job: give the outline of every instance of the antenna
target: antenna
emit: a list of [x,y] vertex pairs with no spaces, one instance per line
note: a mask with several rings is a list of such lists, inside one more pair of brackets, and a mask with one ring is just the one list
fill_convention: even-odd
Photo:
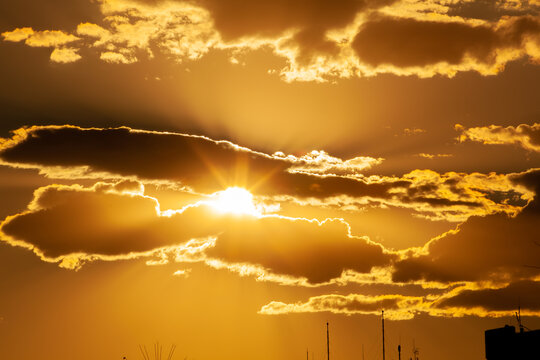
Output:
[[522,323],[521,322],[521,305],[518,305],[518,311],[516,313],[516,318],[518,322],[519,328],[519,332],[520,334],[523,333],[523,327],[524,327]]
[[327,335],[327,360],[330,360],[330,356],[329,339],[329,324],[327,321],[326,325]]
[[415,344],[415,340],[413,338],[413,350],[414,360],[418,360],[419,350],[420,349],[416,348]]
[[384,322],[384,310],[382,310],[382,359],[385,360],[385,339]]

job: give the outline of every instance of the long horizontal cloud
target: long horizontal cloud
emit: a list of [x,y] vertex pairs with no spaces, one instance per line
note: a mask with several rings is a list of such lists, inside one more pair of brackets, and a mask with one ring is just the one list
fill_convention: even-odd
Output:
[[[342,0],[335,2],[298,0],[294,1],[260,1],[256,2],[203,0],[195,1],[170,1],[104,0],[99,3],[103,19],[101,25],[83,20],[72,34],[55,30],[38,31],[28,27],[13,29],[2,34],[6,41],[24,41],[31,46],[48,46],[59,50],[68,42],[79,40],[72,51],[88,48],[95,50],[102,61],[126,64],[136,62],[142,57],[153,58],[155,50],[178,61],[197,60],[213,49],[225,51],[233,57],[240,53],[263,47],[271,49],[275,55],[286,59],[287,65],[278,71],[285,81],[326,81],[337,77],[370,76],[388,72],[403,75],[431,76],[438,74],[452,76],[461,71],[476,71],[485,75],[498,73],[510,61],[522,58],[537,61],[540,57],[540,28],[537,16],[538,6],[523,6],[517,11],[506,11],[507,16],[497,16],[487,20],[480,20],[463,10],[457,16],[455,3],[426,2],[421,6],[416,2],[360,0]],[[428,17],[426,13],[435,13],[439,16]],[[72,61],[79,59],[71,56]]]
[[531,125],[525,124],[521,124],[517,126],[509,126],[505,127],[493,125],[480,127],[466,128],[459,124],[455,126],[456,130],[460,131],[459,140],[464,141],[469,140],[486,144],[513,145],[517,145],[528,151],[540,152],[540,123],[536,123]]
[[387,317],[391,320],[401,320],[413,318],[416,310],[423,302],[422,297],[394,295],[369,296],[357,294],[341,295],[331,294],[312,297],[306,302],[301,302],[289,304],[275,301],[263,306],[259,312],[262,314],[271,315],[297,313],[328,312],[350,315],[355,314],[370,315],[380,314],[381,309],[387,311]]
[[440,295],[416,296],[394,294],[384,295],[373,295],[351,294],[346,295],[328,294],[311,297],[305,302],[288,303],[273,301],[261,307],[259,313],[267,315],[274,315],[300,313],[329,312],[338,314],[353,315],[381,315],[381,310],[385,310],[385,317],[391,320],[408,320],[413,318],[418,314],[426,314],[439,317],[461,317],[466,316],[495,317],[512,316],[519,305],[523,314],[531,316],[540,316],[539,296],[540,282],[536,281],[520,281],[501,288],[473,288],[462,287]]
[[64,261],[63,265],[78,265],[75,260],[79,257],[83,260],[92,258],[119,259],[141,256],[166,247],[176,247],[198,238],[217,237],[215,243],[205,251],[207,257],[229,263],[245,263],[259,266],[271,273],[306,279],[311,283],[321,283],[339,277],[344,270],[353,270],[360,273],[369,273],[374,266],[386,266],[394,256],[366,238],[351,236],[349,226],[340,219],[321,222],[300,218],[290,218],[273,215],[235,215],[218,211],[208,202],[197,203],[175,211],[161,211],[156,199],[143,195],[140,185],[135,182],[121,182],[116,184],[98,183],[90,188],[52,185],[37,190],[33,201],[26,212],[7,218],[1,225],[0,229],[8,243],[29,248],[46,261]]
[[490,289],[468,290],[460,291],[455,295],[444,299],[438,302],[437,306],[441,308],[457,308],[462,309],[481,308],[489,312],[513,312],[519,306],[527,311],[532,311],[536,313],[540,313],[540,282],[536,281],[518,281],[502,288]]
[[[87,167],[87,173],[106,173],[124,176],[135,176],[142,179],[179,182],[207,193],[221,190],[229,186],[237,185],[249,187],[252,191],[267,194],[287,194],[293,191],[303,195],[326,196],[343,193],[337,187],[349,188],[353,193],[360,194],[368,187],[366,183],[343,177],[336,179],[309,175],[325,175],[342,174],[354,176],[361,175],[361,171],[382,160],[368,157],[360,157],[344,161],[321,152],[314,152],[301,157],[279,153],[270,155],[244,148],[227,141],[215,141],[205,137],[181,134],[133,130],[128,128],[104,129],[85,129],[69,126],[46,126],[18,130],[12,139],[5,139],[0,144],[0,157],[9,164],[33,167],[53,167],[76,168]],[[376,184],[370,187],[375,189],[374,193],[383,194],[388,186]],[[276,181],[269,186],[270,178]],[[71,176],[66,170],[66,176]]]
[[540,220],[540,170],[537,169],[515,177],[515,181],[534,189],[537,195],[520,213],[513,217],[502,214],[488,215],[484,217],[471,217],[456,230],[451,231],[434,239],[424,246],[418,253],[396,263],[393,275],[393,280],[398,282],[419,281],[429,281],[444,283],[460,281],[481,281],[487,279],[503,282],[522,279],[533,278],[540,274],[538,259],[540,259],[540,246],[538,242],[540,231],[538,224]]
[[43,126],[16,130],[12,138],[0,140],[0,159],[4,165],[36,169],[53,178],[100,178],[114,177],[173,182],[207,194],[233,186],[245,187],[256,195],[291,198],[315,203],[328,201],[370,203],[412,208],[425,216],[460,221],[474,214],[481,215],[500,211],[514,213],[532,196],[532,191],[512,183],[506,175],[461,174],[457,173],[440,174],[427,170],[416,170],[401,177],[363,177],[362,171],[383,161],[369,156],[343,160],[329,155],[323,151],[315,151],[302,156],[287,155],[282,153],[268,154],[254,151],[226,141],[216,141],[200,136],[135,130],[127,128],[105,129],[86,129],[70,126]]
[[[393,67],[397,71],[409,72],[427,76],[437,73],[452,75],[459,71],[474,70],[484,74],[495,74],[509,61],[527,54],[536,59],[540,54],[540,22],[535,17],[524,17],[500,20],[497,24],[483,25],[473,25],[462,22],[444,22],[420,20],[409,18],[383,17],[370,21],[363,25],[352,44],[361,60],[375,68]],[[528,47],[538,49],[529,53],[524,49]]]

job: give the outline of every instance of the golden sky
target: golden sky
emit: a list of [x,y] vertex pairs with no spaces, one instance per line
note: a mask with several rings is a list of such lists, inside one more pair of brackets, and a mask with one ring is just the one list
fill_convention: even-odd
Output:
[[540,2],[536,0],[260,0],[23,0],[0,3],[0,247],[0,359],[137,359],[139,344],[177,344],[176,358],[203,359],[300,359],[309,351],[313,359],[325,359],[325,322],[331,323],[331,358],[342,360],[360,358],[363,347],[368,360],[381,358],[380,310],[386,311],[387,359],[397,358],[397,345],[401,343],[404,359],[412,356],[413,340],[424,359],[484,359],[483,330],[515,323],[513,315],[519,304],[526,327],[540,328]]

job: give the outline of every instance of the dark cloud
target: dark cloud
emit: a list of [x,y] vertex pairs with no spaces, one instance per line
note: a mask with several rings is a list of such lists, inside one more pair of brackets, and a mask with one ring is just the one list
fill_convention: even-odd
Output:
[[462,64],[467,58],[472,58],[476,62],[487,65],[496,64],[497,50],[508,48],[521,48],[525,39],[530,36],[538,37],[540,33],[540,24],[537,18],[529,17],[517,18],[505,21],[499,26],[487,25],[475,26],[465,23],[428,21],[423,21],[409,18],[377,17],[367,22],[360,30],[353,42],[353,46],[361,60],[373,66],[385,65],[393,65],[399,67],[422,67],[439,63],[446,63],[452,65]]
[[451,16],[458,16],[466,18],[470,18],[483,19],[493,21],[497,20],[504,16],[517,16],[536,13],[540,10],[540,6],[531,4],[526,1],[520,1],[519,4],[505,1],[482,0],[468,1],[461,0],[448,5],[448,10],[447,14]]
[[[286,172],[296,163],[285,158],[274,157],[237,146],[227,141],[214,141],[207,138],[180,134],[134,131],[128,128],[106,129],[82,129],[74,127],[40,127],[25,131],[29,136],[23,140],[2,150],[0,156],[4,161],[14,164],[20,163],[34,165],[39,167],[58,166],[66,168],[81,166],[89,166],[92,172],[104,172],[126,176],[135,176],[141,179],[162,180],[180,182],[201,192],[214,192],[233,185],[244,186],[254,193],[324,197],[345,194],[356,196],[367,195],[384,196],[390,185],[386,184],[367,184],[361,181],[339,177],[322,177],[299,173],[293,174]],[[399,182],[393,186],[406,185],[406,182]]]
[[234,0],[230,1],[210,0],[200,0],[197,2],[209,10],[214,18],[216,27],[226,40],[230,40],[252,36],[277,36],[288,30],[292,29],[312,33],[318,33],[322,41],[323,30],[343,27],[353,21],[357,13],[369,9],[379,8],[397,1],[395,0],[341,0],[329,2],[322,0],[288,0],[264,1]]
[[[540,275],[539,261],[540,257],[540,247],[538,243],[540,236],[540,229],[538,225],[540,218],[539,198],[538,194],[517,216],[512,217],[502,214],[488,215],[484,217],[474,216],[458,227],[458,232],[450,232],[432,241],[426,245],[427,254],[409,258],[396,263],[393,281],[404,282],[418,280],[445,282],[464,281],[479,281],[487,279],[500,280],[511,278],[518,279]],[[523,174],[514,176],[514,181],[528,186],[538,193],[540,181],[540,170],[534,170]]]
[[350,315],[355,314],[375,314],[379,315],[381,308],[385,310],[386,319],[397,320],[410,319],[414,317],[415,307],[422,305],[422,299],[418,297],[395,295],[369,296],[358,294],[341,295],[335,294],[328,294],[308,298],[307,302],[286,303],[275,301],[263,306],[259,312],[262,314],[270,315],[294,313],[330,312]]
[[340,220],[328,220],[321,224],[304,220],[287,220],[277,217],[267,217],[261,219],[227,224],[225,232],[219,236],[215,248],[208,252],[209,256],[224,259],[229,262],[238,263],[247,262],[261,265],[277,273],[301,277],[307,277],[310,282],[315,283],[325,282],[339,277],[344,270],[354,270],[361,273],[369,273],[373,266],[385,266],[393,256],[383,252],[382,246],[368,243],[363,239],[348,236],[348,225]]
[[353,22],[357,14],[361,12],[382,7],[397,1],[395,0],[340,0],[331,2],[322,0],[283,0],[265,1],[234,0],[230,1],[212,0],[200,0],[199,3],[210,11],[215,22],[215,27],[226,41],[233,41],[245,37],[276,37],[288,30],[294,30],[298,32],[290,43],[298,45],[300,52],[296,60],[303,64],[310,61],[312,55],[319,53],[334,54],[338,53],[338,45],[334,42],[325,39],[325,32],[330,29],[341,28]]
[[[21,240],[33,246],[47,258],[52,259],[71,254],[95,254],[115,256],[137,252],[143,252],[164,246],[178,244],[186,241],[186,237],[199,235],[188,230],[181,221],[172,222],[165,218],[157,217],[155,208],[157,204],[154,200],[138,196],[129,196],[118,193],[108,193],[106,188],[82,189],[52,186],[41,189],[34,200],[35,209],[9,218],[3,223],[1,229],[4,234]],[[183,236],[179,238],[178,225],[183,227]],[[201,234],[208,234],[209,228]]]
[[455,129],[462,132],[458,139],[461,141],[469,140],[483,143],[484,144],[497,144],[501,145],[516,144],[529,151],[534,152],[540,152],[540,124],[535,123],[530,125],[526,124],[521,124],[517,126],[509,126],[505,127],[493,125],[481,127],[465,128],[459,124],[455,124]]
[[1,230],[12,244],[29,246],[45,259],[57,261],[68,255],[87,256],[97,255],[112,258],[128,258],[163,247],[181,245],[192,239],[217,236],[215,247],[208,251],[207,256],[228,263],[245,263],[260,266],[272,273],[307,279],[313,283],[325,282],[340,276],[343,271],[350,269],[360,272],[369,272],[372,267],[388,265],[393,255],[383,251],[382,246],[370,242],[365,239],[351,236],[347,225],[339,219],[322,223],[307,220],[270,216],[259,217],[222,214],[206,204],[190,207],[179,213],[159,216],[156,210],[157,200],[142,196],[140,185],[135,182],[122,182],[116,185],[100,183],[91,188],[83,188],[79,186],[51,186],[38,189],[29,211],[7,218],[1,225]]
[[[244,187],[254,194],[274,196],[283,195],[299,198],[326,199],[343,196],[350,200],[362,198],[367,201],[417,209],[419,213],[431,212],[442,218],[448,211],[456,222],[456,215],[484,214],[482,207],[495,207],[500,210],[516,211],[501,196],[498,204],[488,199],[491,181],[500,182],[501,176],[479,177],[473,176],[475,184],[469,185],[462,181],[467,174],[450,173],[442,175],[428,170],[416,170],[403,177],[364,177],[361,173],[378,159],[360,157],[349,160],[334,158],[323,152],[310,153],[306,156],[270,155],[241,147],[227,141],[215,141],[205,137],[171,133],[134,130],[129,128],[85,129],[72,126],[44,126],[17,130],[11,139],[4,139],[0,144],[0,158],[5,165],[35,168],[52,177],[80,178],[115,177],[165,181],[187,186],[198,192],[210,193],[234,186]],[[456,178],[460,186],[444,183],[447,178]],[[481,194],[477,189],[485,190]]]
[[540,311],[540,282],[536,281],[518,281],[503,288],[495,289],[467,290],[460,292],[456,295],[445,299],[437,303],[437,307],[443,308],[454,307],[470,308],[481,307],[489,311],[515,311],[519,305],[523,310]]

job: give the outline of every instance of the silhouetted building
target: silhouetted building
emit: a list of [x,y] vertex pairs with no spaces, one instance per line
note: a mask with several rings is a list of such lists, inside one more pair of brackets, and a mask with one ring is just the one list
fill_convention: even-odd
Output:
[[516,332],[514,326],[507,325],[504,327],[485,331],[485,348],[487,360],[536,360],[540,359],[540,330]]

